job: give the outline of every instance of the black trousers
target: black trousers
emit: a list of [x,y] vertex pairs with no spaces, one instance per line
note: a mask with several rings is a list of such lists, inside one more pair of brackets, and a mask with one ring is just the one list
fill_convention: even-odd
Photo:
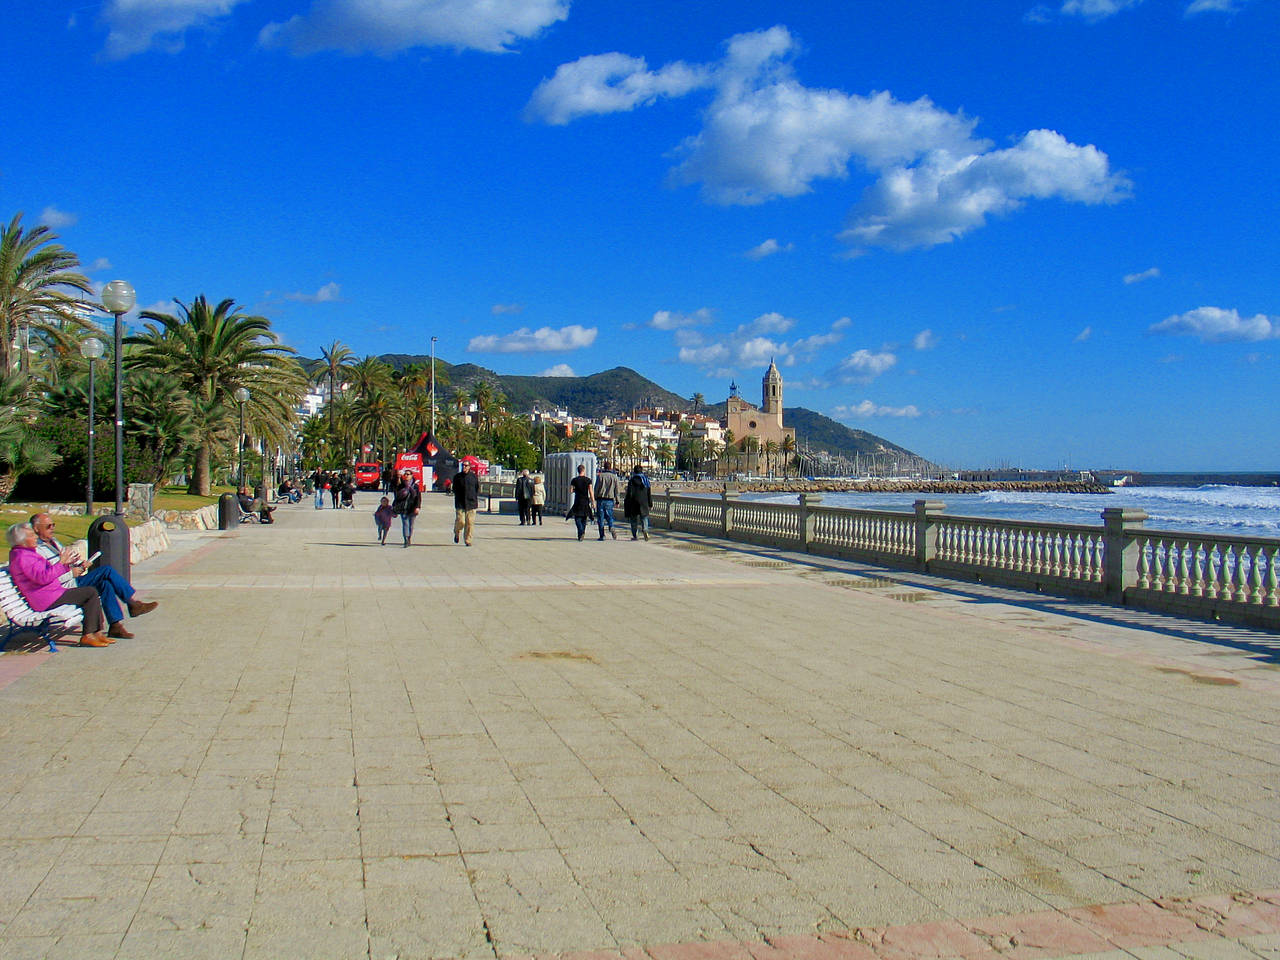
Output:
[[531,518],[530,503],[529,499],[517,498],[517,504],[520,522],[521,524],[525,524],[529,523]]
[[74,604],[83,610],[82,635],[104,632],[107,628],[98,591],[93,587],[75,587],[64,592],[52,605]]

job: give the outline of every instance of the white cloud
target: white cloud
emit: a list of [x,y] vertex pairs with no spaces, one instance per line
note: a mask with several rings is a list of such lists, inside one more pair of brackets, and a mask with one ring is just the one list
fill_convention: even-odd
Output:
[[645,59],[614,52],[587,56],[558,67],[554,75],[539,84],[526,108],[526,120],[540,119],[552,125],[563,125],[584,116],[628,111],[640,106],[649,105],[664,97],[679,97],[708,84],[708,75],[705,69],[678,62],[666,65],[657,71],[649,71]]
[[1227,310],[1215,307],[1201,307],[1181,314],[1171,316],[1149,328],[1151,332],[1194,336],[1206,343],[1249,342],[1280,338],[1280,317],[1269,317],[1260,313],[1250,317],[1243,317],[1235,310]]
[[496,304],[492,306],[491,311],[492,315],[517,314],[523,312],[524,308],[523,304],[514,303],[509,304]]
[[674,330],[685,327],[709,324],[714,321],[714,311],[710,308],[704,307],[689,313],[664,310],[656,311],[649,322],[649,326],[661,330]]
[[1158,268],[1153,267],[1140,272],[1127,274],[1123,277],[1123,281],[1126,285],[1130,285],[1142,282],[1149,279],[1159,278],[1160,272]]
[[1076,336],[1073,342],[1080,343],[1087,341],[1092,337],[1092,326],[1085,326]]
[[342,300],[339,283],[330,282],[320,287],[314,294],[299,292],[284,294],[285,299],[297,302],[318,304],[319,303],[338,302]]
[[469,341],[468,350],[472,352],[515,353],[548,352],[574,350],[590,346],[596,339],[599,330],[595,327],[587,328],[573,323],[558,330],[544,327],[535,330],[525,327],[505,335],[490,335],[474,337]]
[[1013,147],[980,154],[954,155],[944,150],[934,151],[915,167],[899,166],[887,171],[851,212],[849,226],[840,236],[854,244],[903,250],[947,243],[984,224],[988,215],[1009,213],[1021,207],[1026,199],[1059,198],[1088,204],[1113,203],[1128,196],[1130,182],[1122,175],[1110,173],[1108,157],[1094,146],[1076,146],[1052,130],[1031,130]]
[[793,365],[798,361],[810,359],[821,350],[840,341],[844,336],[839,331],[849,324],[846,317],[836,321],[828,332],[815,334],[792,341],[778,339],[775,335],[785,333],[792,329],[798,321],[776,312],[769,312],[739,326],[720,342],[709,342],[700,331],[684,328],[675,331],[679,361],[721,371],[763,366],[772,360],[783,365]]
[[678,352],[679,362],[702,366],[721,365],[727,363],[732,357],[730,348],[726,344],[717,343],[705,345],[690,345],[681,347]]
[[74,225],[78,222],[78,215],[60,210],[53,206],[47,206],[42,211],[39,220],[40,224],[55,230]]
[[918,351],[922,351],[932,349],[937,346],[938,339],[931,329],[925,329],[913,336],[912,347]]
[[1137,6],[1143,0],[1065,0],[1061,7],[1060,12],[1067,16],[1077,16],[1090,21],[1096,21],[1113,16],[1127,9]]
[[543,29],[569,16],[569,0],[313,0],[308,13],[263,27],[258,40],[265,47],[284,47],[298,56],[329,49],[348,54],[372,53],[387,56],[418,47],[442,46],[496,53],[508,51],[516,41],[537,36]]
[[912,405],[897,407],[878,405],[869,400],[865,399],[856,405],[837,405],[832,412],[838,417],[862,419],[881,417],[914,418],[920,416],[920,411],[916,406]]
[[192,29],[206,29],[216,25],[218,19],[226,16],[244,0],[109,0],[102,15],[109,29],[104,54],[108,59],[117,60],[155,48],[172,54],[181,51],[185,44],[185,34]]
[[1247,0],[1194,0],[1186,7],[1185,16],[1189,17],[1208,12],[1234,13],[1242,8]]
[[[851,165],[863,168],[877,178],[852,213],[843,237],[854,245],[906,249],[948,242],[984,224],[988,215],[1015,211],[1028,199],[1056,198],[1093,204],[1124,199],[1130,186],[1126,178],[1110,171],[1108,156],[1093,146],[1077,146],[1052,130],[1030,130],[1012,147],[995,151],[991,142],[974,137],[977,120],[941,108],[925,97],[906,103],[881,90],[865,96],[802,86],[790,65],[800,46],[784,25],[731,38],[720,61],[702,66],[675,63],[652,72],[643,60],[615,52],[565,64],[536,90],[526,114],[560,124],[590,113],[618,112],[705,87],[714,91],[700,130],[678,146],[669,180],[678,185],[699,184],[704,198],[712,203],[749,205],[812,192],[815,180],[848,178]],[[770,239],[746,254],[759,258],[783,249]]]
[[548,377],[573,377],[577,376],[572,367],[564,363],[559,363],[543,371],[537,376]]
[[757,317],[749,323],[738,327],[738,335],[755,335],[769,333],[784,333],[790,330],[796,324],[796,320],[784,316],[776,312],[770,312]]
[[794,249],[794,243],[788,243],[781,246],[775,238],[769,238],[746,252],[743,256],[753,260],[760,260],[781,252],[789,252]]
[[846,357],[831,373],[842,383],[866,383],[892,368],[897,362],[896,354],[886,351],[874,353],[866,349],[860,349]]
[[91,273],[112,269],[112,265],[108,259],[104,257],[100,257],[96,259],[86,268],[86,272]]

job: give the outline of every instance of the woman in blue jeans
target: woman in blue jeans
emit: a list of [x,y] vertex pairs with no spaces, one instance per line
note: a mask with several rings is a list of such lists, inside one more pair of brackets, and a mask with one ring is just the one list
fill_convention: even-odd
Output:
[[413,532],[414,522],[420,510],[421,499],[420,492],[411,472],[405,470],[395,491],[391,512],[400,517],[404,544],[406,548],[410,546]]

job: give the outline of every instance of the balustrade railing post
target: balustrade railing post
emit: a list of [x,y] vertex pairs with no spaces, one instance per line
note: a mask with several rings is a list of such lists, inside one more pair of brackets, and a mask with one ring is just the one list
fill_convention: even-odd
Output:
[[736,485],[726,484],[722,493],[722,515],[721,520],[722,538],[727,539],[732,539],[733,523],[733,511],[735,503],[739,496],[739,491]]
[[1141,529],[1148,515],[1144,510],[1132,508],[1105,508],[1101,513],[1104,529],[1103,584],[1105,598],[1112,603],[1123,604],[1126,590],[1137,585],[1140,545],[1133,532]]
[[945,502],[933,500],[918,500],[914,502],[915,516],[915,557],[917,569],[921,571],[927,571],[930,563],[936,558],[938,537],[937,526],[938,519],[945,509]]
[[799,498],[800,502],[800,517],[799,530],[801,542],[800,547],[805,553],[810,552],[812,543],[816,542],[816,514],[809,509],[822,503],[822,496],[818,493],[801,493]]

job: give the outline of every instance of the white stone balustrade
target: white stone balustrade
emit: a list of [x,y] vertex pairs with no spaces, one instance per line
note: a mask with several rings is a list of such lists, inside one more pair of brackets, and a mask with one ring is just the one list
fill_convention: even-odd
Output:
[[820,495],[802,494],[799,505],[741,500],[731,487],[718,497],[654,492],[653,523],[675,530],[909,568],[940,575],[1008,585],[1043,592],[1087,597],[1185,615],[1280,630],[1280,540],[1145,530],[1146,513],[1138,510],[1111,508],[1102,511],[1102,526],[1021,522],[945,515],[943,502],[918,500],[913,513],[848,509],[821,505]]

